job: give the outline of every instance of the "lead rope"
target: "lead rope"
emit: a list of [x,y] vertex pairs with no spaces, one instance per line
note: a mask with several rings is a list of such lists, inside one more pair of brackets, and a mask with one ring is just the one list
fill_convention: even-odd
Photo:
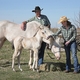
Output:
[[46,52],[48,55],[50,59],[54,59],[55,58],[51,57],[49,52],[48,51],[47,49]]

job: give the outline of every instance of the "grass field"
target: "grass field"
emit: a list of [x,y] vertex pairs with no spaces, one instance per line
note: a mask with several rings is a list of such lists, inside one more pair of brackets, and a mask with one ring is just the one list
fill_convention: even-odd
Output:
[[[10,43],[6,41],[3,47],[2,48],[1,50],[0,48],[0,80],[80,80],[80,73],[78,74],[73,74],[73,72],[68,73],[64,73],[64,71],[48,71],[50,72],[44,71],[39,73],[35,72],[33,72],[33,71],[29,69],[28,63],[29,59],[29,51],[23,50],[22,54],[21,55],[21,66],[23,70],[22,73],[18,68],[17,63],[17,59],[15,63],[15,69],[18,71],[14,72],[12,70],[11,65],[13,50],[11,49],[11,45]],[[53,56],[51,52],[50,52],[46,50],[45,55],[44,62],[47,63],[45,62],[57,64],[59,65],[60,63],[65,64],[65,54],[63,53],[61,53],[61,60],[59,61],[56,60],[54,56]],[[51,53],[49,54],[55,59],[50,59],[50,58],[47,53],[47,52]],[[80,52],[78,52],[78,56],[79,62],[80,64]],[[63,67],[65,67],[64,65]]]

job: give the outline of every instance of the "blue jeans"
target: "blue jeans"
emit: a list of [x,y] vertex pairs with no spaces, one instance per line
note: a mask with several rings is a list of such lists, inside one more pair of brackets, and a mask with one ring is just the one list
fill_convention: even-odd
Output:
[[78,64],[77,51],[77,46],[76,41],[72,41],[71,43],[66,46],[65,44],[64,46],[66,54],[66,70],[70,71],[71,69],[71,63],[70,54],[70,50],[72,53],[72,57],[74,61],[73,65],[74,63],[74,71],[78,72],[79,68]]
[[42,42],[41,47],[38,53],[38,58],[39,58],[38,62],[38,66],[41,66],[39,65],[43,64],[44,57],[44,53],[46,45],[46,43],[44,42]]

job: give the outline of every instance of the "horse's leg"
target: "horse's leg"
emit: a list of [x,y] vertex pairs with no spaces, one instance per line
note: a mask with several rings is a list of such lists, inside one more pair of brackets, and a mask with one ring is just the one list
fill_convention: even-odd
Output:
[[35,67],[36,68],[38,72],[38,50],[36,48],[34,51],[34,56],[33,67],[33,71],[35,71]]
[[32,67],[33,71],[35,71],[35,67],[36,61],[35,54],[35,50],[33,56],[34,56],[33,59],[33,63]]
[[13,71],[15,71],[14,66],[14,62],[16,56],[17,58],[17,55],[18,51],[16,50],[15,49],[12,59],[12,67]]
[[38,72],[39,72],[38,65],[38,48],[34,54],[35,54],[36,63],[35,64],[35,68],[37,71]]
[[30,57],[29,64],[31,70],[32,68],[32,62],[33,56],[33,52],[34,51],[30,50]]
[[0,39],[0,48],[1,48],[6,40],[6,38],[2,39]]
[[17,55],[18,62],[18,66],[21,72],[22,70],[20,66],[20,58],[21,52],[22,50],[18,52],[18,57]]

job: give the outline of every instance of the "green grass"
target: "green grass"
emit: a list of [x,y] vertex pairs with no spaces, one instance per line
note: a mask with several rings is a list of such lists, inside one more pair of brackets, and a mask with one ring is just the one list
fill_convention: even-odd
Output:
[[[65,71],[53,71],[47,72],[45,71],[40,73],[34,72],[33,71],[29,69],[28,63],[29,59],[29,51],[25,50],[22,51],[21,58],[21,67],[23,70],[22,72],[18,69],[17,60],[15,61],[16,65],[15,63],[15,69],[18,71],[14,72],[13,72],[11,67],[12,57],[14,51],[11,49],[11,45],[10,43],[6,41],[3,47],[2,48],[1,50],[0,48],[0,80],[80,80],[80,73],[78,74],[74,74],[71,72],[67,74],[63,72]],[[61,53],[61,60],[59,61],[56,60],[54,56],[50,51],[46,50],[45,53],[44,63],[45,62],[57,64],[61,64],[59,63],[65,64],[65,54],[63,53]],[[50,54],[54,59],[50,59],[48,55],[47,54],[48,51]],[[78,57],[80,63],[80,52],[78,52]],[[65,67],[64,65],[63,67]]]

